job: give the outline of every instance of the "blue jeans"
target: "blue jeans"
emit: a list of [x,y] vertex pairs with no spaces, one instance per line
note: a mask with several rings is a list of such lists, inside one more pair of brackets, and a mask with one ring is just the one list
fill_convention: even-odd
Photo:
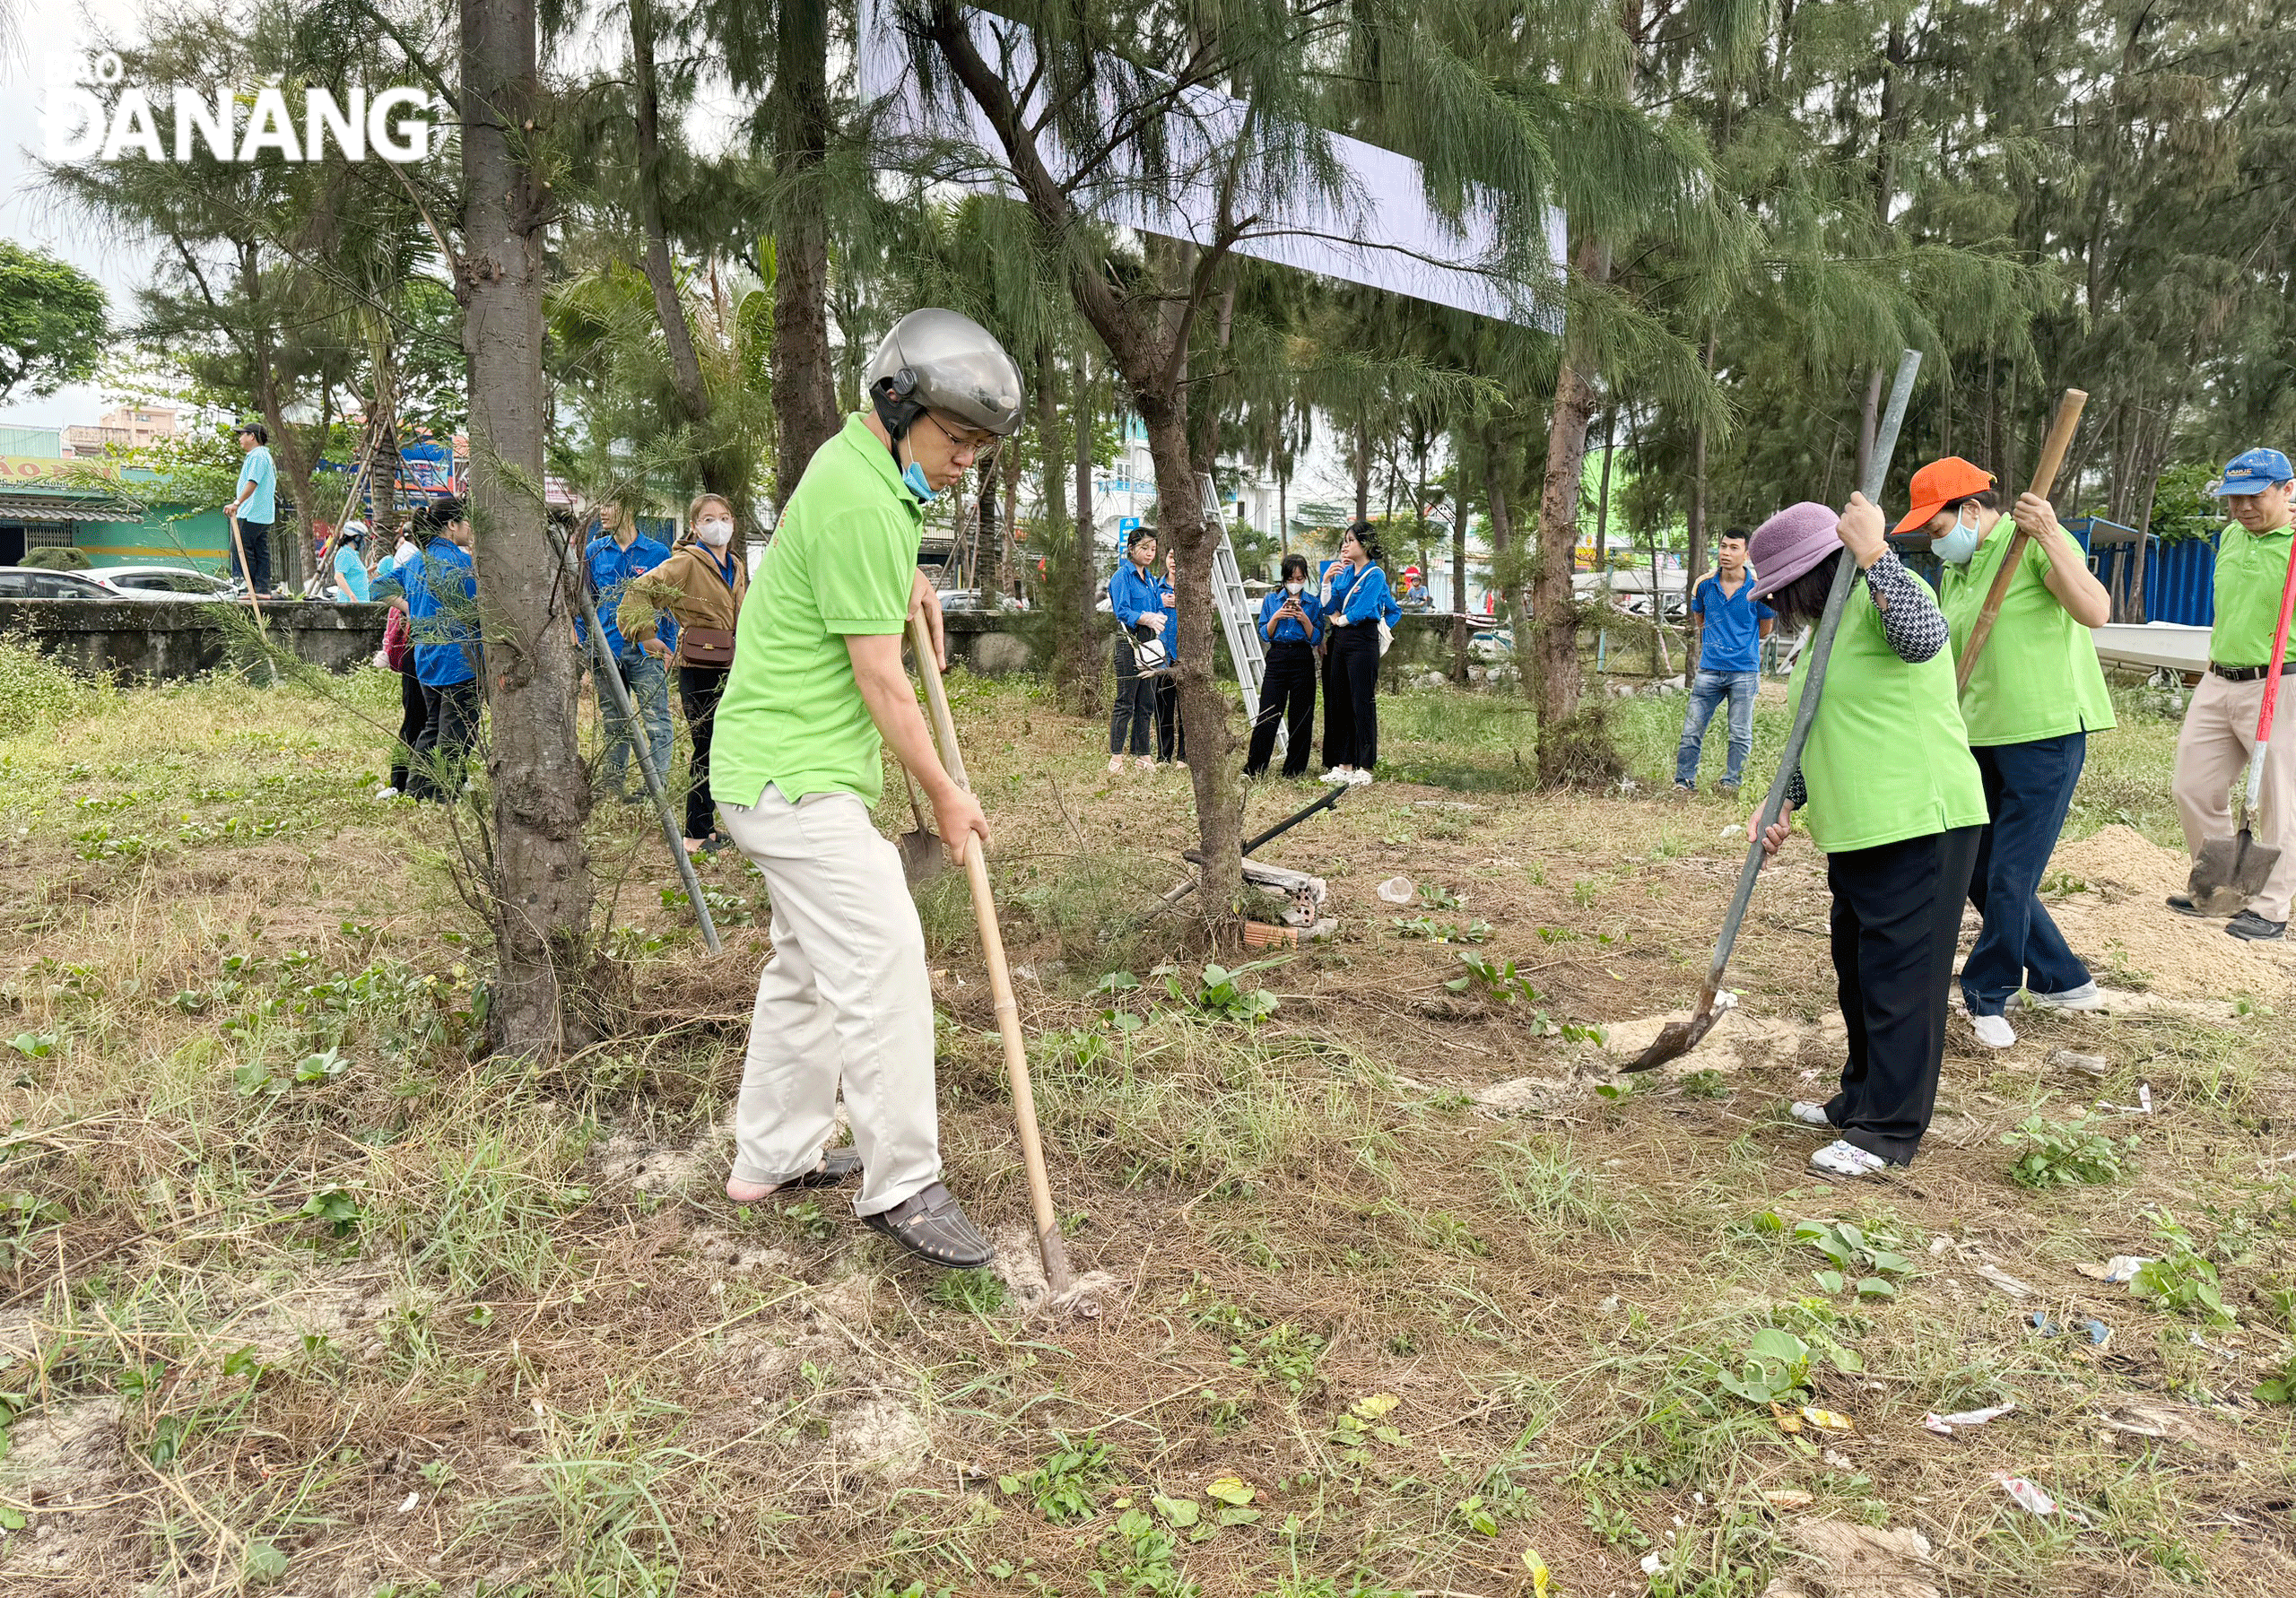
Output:
[[1984,917],[1983,928],[1961,973],[1962,992],[1971,1015],[1999,1015],[2021,987],[2042,994],[2077,989],[2092,979],[2084,963],[2073,952],[2036,894],[2085,761],[2085,732],[2048,739],[1972,749],[1981,774],[1991,822],[1982,832],[1968,898]]
[[[665,784],[674,748],[668,699],[668,679],[664,662],[642,653],[618,660],[621,675],[652,750],[657,772]],[[598,692],[607,742],[603,769],[607,785],[616,792],[626,791],[627,768],[635,751],[635,740],[629,725],[617,710],[609,687],[600,680]],[[646,788],[640,769],[640,790]]]
[[1715,710],[1726,697],[1729,699],[1726,784],[1738,785],[1752,743],[1753,712],[1760,679],[1758,671],[1700,671],[1695,673],[1690,690],[1690,700],[1676,763],[1675,780],[1679,785],[1694,786],[1702,752],[1703,740]]

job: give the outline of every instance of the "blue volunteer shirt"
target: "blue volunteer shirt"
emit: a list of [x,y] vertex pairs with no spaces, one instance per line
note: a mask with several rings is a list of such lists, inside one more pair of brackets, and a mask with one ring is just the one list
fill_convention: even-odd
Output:
[[[604,637],[611,653],[618,659],[638,654],[637,649],[625,642],[619,631],[615,617],[624,587],[631,578],[656,569],[669,558],[670,551],[662,543],[639,534],[625,550],[609,534],[601,534],[586,547],[585,561]],[[677,638],[675,620],[665,614],[657,618],[657,636],[665,647],[674,649]],[[577,637],[587,646],[587,634],[586,620],[577,617]]]
[[474,623],[475,577],[471,555],[442,535],[432,540],[422,552],[402,562],[396,571],[405,594],[418,682],[439,689],[474,679],[479,635]]
[[1752,597],[1754,577],[1751,569],[1743,572],[1735,592],[1726,595],[1717,577],[1710,574],[1700,581],[1692,597],[1691,612],[1703,620],[1703,636],[1700,656],[1700,670],[1716,672],[1751,672],[1759,669],[1760,622],[1774,617],[1775,611]]
[[1367,564],[1359,574],[1348,562],[1335,560],[1325,570],[1325,611],[1331,625],[1370,625],[1384,619],[1391,628],[1402,615],[1384,572],[1378,566]]
[[1289,595],[1280,587],[1264,597],[1259,613],[1259,624],[1263,638],[1274,642],[1300,642],[1312,645],[1320,641],[1324,631],[1322,606],[1316,595],[1303,590],[1299,596],[1300,606],[1309,619],[1307,626],[1290,617],[1276,625],[1272,634],[1267,630],[1269,623]]
[[275,470],[271,454],[266,446],[258,445],[243,457],[242,468],[235,485],[235,495],[252,482],[256,489],[236,512],[242,522],[268,525],[276,519]]
[[1166,613],[1166,625],[1158,637],[1170,649],[1176,638],[1176,606],[1170,586],[1153,573],[1152,567],[1145,572],[1129,559],[1121,561],[1107,585],[1112,609],[1120,624],[1129,630],[1139,627],[1143,614],[1159,610]]
[[370,599],[371,586],[368,574],[358,551],[347,543],[338,548],[334,561],[335,573],[349,601],[364,604]]

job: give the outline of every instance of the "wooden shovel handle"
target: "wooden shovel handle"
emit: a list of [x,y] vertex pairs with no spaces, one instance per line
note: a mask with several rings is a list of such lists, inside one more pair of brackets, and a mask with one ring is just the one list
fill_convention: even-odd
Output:
[[[964,861],[1002,1040],[1042,1264],[1050,1292],[1057,1297],[1069,1290],[1071,1275],[1050,1191],[1016,1001],[982,848],[978,838],[964,839]],[[908,628],[944,768],[958,786],[970,789],[945,691],[927,629],[921,616],[911,616]]]
[[[1972,627],[1957,664],[1957,694],[1965,692],[1976,663],[1996,622],[2009,585],[2022,557],[2030,534],[2020,526],[2015,532],[2003,562],[1995,576],[1979,614]],[[2053,417],[2028,491],[2047,499],[2071,442],[2088,395],[2084,390],[2066,389]]]

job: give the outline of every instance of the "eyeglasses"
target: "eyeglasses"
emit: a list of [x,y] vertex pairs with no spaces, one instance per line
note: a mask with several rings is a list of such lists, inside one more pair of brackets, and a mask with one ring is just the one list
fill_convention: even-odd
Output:
[[998,435],[985,432],[961,438],[952,432],[928,410],[921,413],[948,441],[956,454],[977,457],[984,451],[992,449],[998,441]]

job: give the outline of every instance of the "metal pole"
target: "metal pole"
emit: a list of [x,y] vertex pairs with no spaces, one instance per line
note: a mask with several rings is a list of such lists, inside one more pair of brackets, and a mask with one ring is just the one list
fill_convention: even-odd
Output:
[[604,683],[632,737],[656,814],[695,913],[709,952],[715,955],[723,950],[690,855],[684,848],[679,826],[671,814],[665,786],[657,766],[650,740],[630,697],[616,662],[607,651],[604,630],[582,572],[575,566],[570,548],[552,532],[552,538],[582,610],[601,682]]

